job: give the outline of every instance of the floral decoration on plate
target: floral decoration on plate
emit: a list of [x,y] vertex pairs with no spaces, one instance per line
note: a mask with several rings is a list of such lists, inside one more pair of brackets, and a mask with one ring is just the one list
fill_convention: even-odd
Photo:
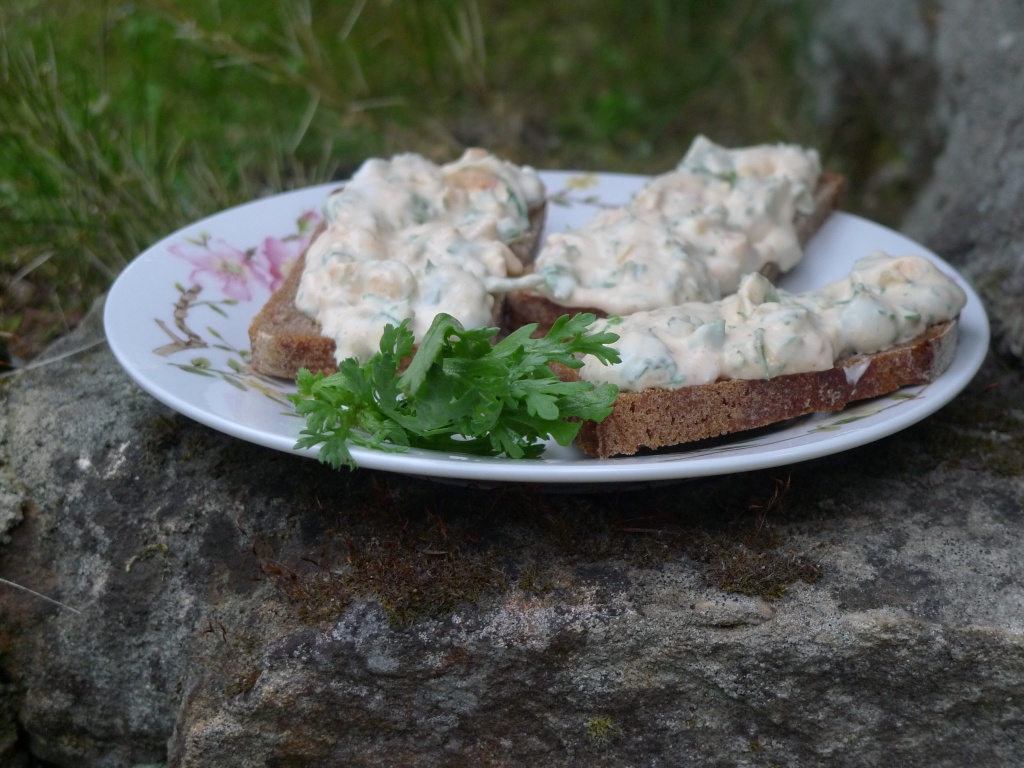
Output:
[[250,350],[238,348],[211,325],[205,328],[210,340],[189,326],[189,316],[196,307],[204,307],[226,319],[230,309],[253,300],[255,287],[261,288],[268,294],[276,290],[307,246],[322,217],[315,211],[306,211],[297,219],[295,231],[283,236],[266,236],[259,245],[244,249],[205,232],[168,245],[167,253],[191,266],[187,279],[188,288],[176,281],[174,285],[180,296],[173,308],[171,324],[159,317],[154,321],[172,341],[153,350],[160,357],[169,357],[181,352],[203,349],[215,349],[227,354],[223,368],[219,368],[206,356],[192,357],[187,364],[175,361],[169,363],[184,372],[219,380],[244,392],[251,388],[284,405],[290,404],[281,388],[282,381],[258,373],[250,366]]

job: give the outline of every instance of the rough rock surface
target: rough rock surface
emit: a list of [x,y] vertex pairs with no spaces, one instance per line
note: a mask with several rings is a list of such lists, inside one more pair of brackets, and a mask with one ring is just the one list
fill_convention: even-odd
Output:
[[[30,758],[61,766],[466,765],[1012,765],[1024,762],[1024,570],[1024,370],[994,353],[965,393],[930,419],[887,439],[846,453],[776,470],[598,494],[545,493],[530,487],[467,488],[369,471],[343,473],[218,434],[170,411],[129,381],[103,343],[97,313],[49,352],[54,361],[0,382],[0,576],[39,595],[0,582],[0,764],[29,765]],[[972,33],[998,43],[993,13],[1020,14],[1014,3],[907,3],[857,18],[860,25],[921,24],[915,50],[935,61],[934,124],[974,148],[974,167],[947,146],[910,220],[917,234],[973,272],[979,285],[1002,263],[1012,271],[988,294],[1007,349],[1023,313],[1011,297],[1024,228],[1013,204],[1024,140],[1012,111],[973,93],[998,44],[964,52]],[[1017,172],[998,169],[980,130],[989,132]],[[1020,115],[1022,95],[993,81],[988,99],[1013,98]],[[957,112],[973,104],[985,120]],[[954,240],[957,219],[971,237]],[[864,31],[864,40],[899,40]]]
[[[17,376],[3,387],[0,480],[5,498],[17,497],[21,521],[9,529],[0,576],[46,595],[65,607],[5,586],[0,611],[1,747],[12,762],[25,749],[55,765],[495,765],[768,765],[772,764],[911,765],[1013,764],[1024,758],[1024,564],[1018,556],[1024,525],[1024,379],[993,358],[962,397],[923,423],[871,446],[794,467],[654,488],[586,495],[541,493],[531,488],[471,489],[367,471],[343,473],[221,435],[170,412],[130,382],[103,345]],[[88,325],[63,343],[81,346],[95,330]]]

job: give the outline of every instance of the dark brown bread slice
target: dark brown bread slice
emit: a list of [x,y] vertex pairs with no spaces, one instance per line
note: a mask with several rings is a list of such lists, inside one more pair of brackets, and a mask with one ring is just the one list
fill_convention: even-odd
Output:
[[[561,315],[588,312],[603,318],[608,314],[600,308],[588,307],[574,307],[562,305],[533,291],[512,291],[506,298],[502,320],[502,327],[511,330],[530,323],[538,323],[537,335],[543,335]],[[843,195],[845,183],[843,176],[833,173],[822,173],[814,193],[814,208],[811,214],[799,214],[795,223],[801,244],[805,245],[820,228],[831,213],[838,208]],[[776,264],[768,264],[761,272],[773,282],[781,274]]]
[[[304,252],[293,266],[283,282],[253,319],[249,329],[252,368],[266,375],[294,379],[300,367],[327,374],[337,372],[334,339],[323,336],[318,322],[304,314],[295,307],[295,301],[305,264]],[[538,207],[530,212],[530,231],[510,244],[511,248],[524,264],[528,264],[534,256],[546,216],[546,204]],[[322,226],[314,235],[311,242],[324,230]]]
[[[271,296],[250,324],[251,366],[259,372],[267,375],[295,379],[298,369],[305,367],[314,372],[333,373],[338,369],[334,357],[335,345],[334,340],[321,335],[319,324],[296,308],[294,303],[305,263],[305,252],[297,260],[281,285]],[[322,225],[314,234],[311,243],[324,231]]]
[[[603,458],[618,455],[632,455],[643,449],[657,449],[757,428],[813,413],[839,410],[852,402],[890,393],[902,387],[931,382],[951,364],[957,346],[958,321],[954,319],[931,327],[920,337],[886,351],[844,359],[827,371],[783,375],[765,380],[731,380],[676,389],[651,389],[639,392],[620,392],[611,415],[600,423],[585,422],[576,443],[586,453]],[[576,371],[564,368],[559,373],[565,378],[577,379]]]

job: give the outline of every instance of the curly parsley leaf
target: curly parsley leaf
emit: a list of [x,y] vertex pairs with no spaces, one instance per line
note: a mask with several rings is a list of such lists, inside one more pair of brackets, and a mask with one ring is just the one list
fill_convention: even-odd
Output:
[[527,325],[492,345],[497,328],[464,329],[455,318],[443,313],[436,316],[405,371],[399,374],[402,362],[412,354],[416,342],[407,322],[386,326],[378,352],[364,364],[351,357],[341,362],[338,372],[327,377],[301,369],[297,379],[298,393],[290,398],[307,424],[295,448],[320,446],[319,459],[336,467],[355,466],[348,444],[386,450],[402,450],[409,447],[516,458],[540,456],[546,438],[568,446],[576,436],[583,420],[600,421],[609,414],[618,392],[614,385],[560,380],[548,364],[555,363],[571,368],[582,367],[581,355],[591,354],[605,364],[620,362],[617,351],[607,345],[618,339],[614,333],[587,333],[594,315],[562,316],[542,338],[530,338],[537,326]]

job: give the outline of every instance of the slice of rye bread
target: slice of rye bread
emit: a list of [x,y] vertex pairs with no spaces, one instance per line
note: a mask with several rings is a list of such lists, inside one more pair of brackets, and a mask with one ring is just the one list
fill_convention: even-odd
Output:
[[[657,449],[757,428],[817,412],[838,411],[851,402],[891,393],[905,386],[927,383],[938,377],[950,364],[955,354],[958,336],[958,319],[930,326],[921,336],[886,351],[843,359],[834,367],[824,371],[781,375],[771,379],[728,380],[676,389],[651,389],[638,392],[620,392],[610,415],[600,423],[584,422],[576,444],[588,454],[604,458],[617,455],[632,455],[643,449]],[[560,367],[559,374],[563,379],[578,380],[578,372]]]
[[[511,330],[530,323],[538,323],[538,329],[535,335],[543,335],[561,315],[588,312],[600,317],[608,316],[601,308],[564,306],[534,291],[524,290],[509,293],[506,298],[501,323],[503,328]],[[820,228],[831,213],[839,207],[844,191],[845,181],[843,176],[835,173],[822,173],[814,192],[814,208],[810,214],[798,214],[795,223],[800,244],[805,245]],[[760,271],[773,282],[781,273],[777,265],[769,263]]]
[[[296,308],[295,301],[305,264],[305,252],[296,261],[282,283],[250,323],[251,366],[258,372],[266,375],[294,379],[300,367],[328,375],[337,371],[334,340],[322,335],[319,323]],[[527,233],[508,244],[518,258],[527,265],[532,261],[543,229],[547,208],[546,203],[530,211],[530,228]],[[314,242],[324,229],[323,225],[315,233],[310,242]],[[499,304],[496,316],[501,317],[502,310]]]

